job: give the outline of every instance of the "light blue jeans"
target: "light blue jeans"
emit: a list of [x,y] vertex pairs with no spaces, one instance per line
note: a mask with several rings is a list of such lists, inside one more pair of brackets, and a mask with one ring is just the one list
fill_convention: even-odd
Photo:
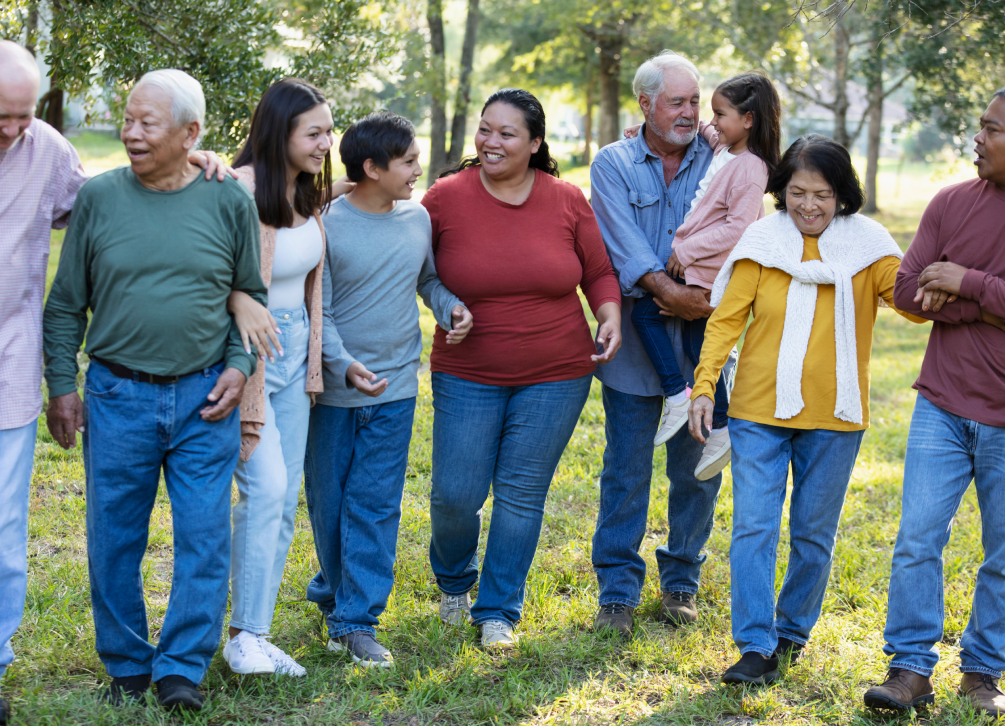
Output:
[[918,394],[909,433],[904,470],[902,514],[892,564],[884,653],[893,657],[890,666],[930,675],[939,659],[936,644],[942,640],[944,617],[942,552],[950,538],[953,519],[970,482],[974,482],[981,513],[984,559],[977,573],[970,618],[960,642],[961,671],[1001,677],[1005,666],[1005,428],[986,425],[946,412]]
[[[865,431],[806,430],[769,425],[732,418],[728,421],[732,450],[733,501],[733,530],[730,550],[732,634],[741,654],[754,651],[770,658],[780,636],[805,645],[821,611],[832,562],[842,505]],[[793,481],[790,508],[790,555],[784,580],[776,604],[775,583],[777,552],[790,463]]]
[[0,679],[14,658],[10,640],[21,623],[26,593],[29,493],[33,467],[33,459],[37,425],[37,419],[19,428],[0,430]]
[[310,414],[310,396],[305,391],[310,327],[306,307],[300,309],[271,311],[277,322],[284,356],[265,364],[265,423],[260,430],[260,441],[248,462],[239,462],[235,472],[240,498],[232,509],[233,526],[231,565],[231,627],[266,635],[270,629],[287,555],[294,533],[294,525],[302,477]]

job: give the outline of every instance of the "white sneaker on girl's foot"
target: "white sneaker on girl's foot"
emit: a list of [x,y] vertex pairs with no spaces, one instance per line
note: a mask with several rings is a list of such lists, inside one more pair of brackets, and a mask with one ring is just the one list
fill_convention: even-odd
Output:
[[654,440],[654,445],[658,446],[663,444],[675,435],[688,421],[688,412],[691,402],[689,397],[690,391],[686,390],[682,400],[674,402],[675,396],[665,396],[659,427]]
[[263,637],[263,647],[274,667],[274,673],[282,675],[287,675],[297,677],[305,676],[307,672],[305,668],[298,663],[289,655]]
[[707,436],[706,441],[700,461],[694,472],[695,477],[700,481],[708,480],[718,474],[731,462],[731,444],[727,427],[714,430]]
[[224,658],[234,673],[239,674],[270,674],[275,672],[275,667],[268,655],[263,644],[267,642],[260,636],[247,631],[242,631],[228,640],[223,651]]

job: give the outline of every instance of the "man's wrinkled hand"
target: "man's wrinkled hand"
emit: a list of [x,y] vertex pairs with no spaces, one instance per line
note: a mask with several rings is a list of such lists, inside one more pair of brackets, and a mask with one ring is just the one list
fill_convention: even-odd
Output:
[[75,391],[70,393],[50,399],[46,413],[47,427],[54,441],[65,450],[76,446],[76,432],[84,432],[84,423],[83,406],[79,394]]
[[678,289],[673,299],[669,300],[654,296],[654,300],[661,309],[660,314],[666,316],[680,317],[685,320],[694,320],[709,317],[715,309],[709,305],[710,292],[700,287],[677,285]]
[[200,415],[204,420],[214,422],[225,419],[240,403],[246,381],[245,374],[235,368],[228,368],[223,371],[207,398],[213,405],[205,407],[200,411]]
[[223,182],[228,175],[237,179],[237,174],[235,170],[223,162],[222,159],[216,152],[205,150],[197,150],[190,153],[188,159],[189,163],[200,167],[205,170],[205,180],[211,180],[215,174],[217,181]]

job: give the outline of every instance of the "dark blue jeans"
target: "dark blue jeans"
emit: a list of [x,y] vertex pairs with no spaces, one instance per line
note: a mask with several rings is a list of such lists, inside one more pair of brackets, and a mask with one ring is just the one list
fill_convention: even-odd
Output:
[[[654,367],[659,375],[664,396],[673,396],[685,390],[686,383],[674,352],[672,343],[666,332],[667,317],[660,315],[660,309],[650,294],[636,300],[631,314],[632,322]],[[698,364],[708,319],[700,318],[692,321],[681,320],[682,341],[685,354],[694,366]],[[715,391],[713,417],[713,428],[726,427],[729,397],[725,374],[720,374]]]
[[455,596],[470,591],[479,580],[477,550],[482,521],[482,508],[492,487],[493,507],[478,595],[471,612],[475,624],[497,619],[515,624],[521,617],[525,585],[539,539],[547,493],[562,454],[570,439],[590,391],[592,375],[574,379],[513,387],[486,385],[435,371],[431,376],[434,399],[433,465],[430,506],[432,533],[429,558],[441,591]]
[[340,408],[318,404],[311,409],[305,463],[305,495],[321,569],[308,585],[307,599],[317,604],[326,619],[331,639],[356,631],[374,632],[394,584],[394,565],[404,483],[416,400],[412,398],[357,408]]
[[[237,409],[224,421],[207,422],[198,415],[223,368],[222,364],[184,377],[175,384],[157,385],[117,377],[92,358],[87,374],[84,403],[86,429],[82,438],[87,498],[86,518],[88,562],[97,651],[111,677],[151,674],[154,680],[177,674],[199,684],[219,646],[227,600],[231,543],[230,516],[231,486],[240,446],[240,425]],[[174,563],[170,597],[158,645],[150,644],[143,592],[142,561],[147,545],[150,518],[162,469],[172,511]]]
[[[654,438],[659,422],[663,401],[659,396],[639,396],[620,392],[605,385],[603,389],[606,437],[597,528],[593,540],[592,560],[600,586],[599,604],[620,603],[633,607],[638,607],[645,578],[646,563],[638,553],[645,534],[653,469]],[[656,549],[662,592],[698,592],[701,565],[707,557],[702,551],[711,530],[715,506],[722,479],[721,473],[706,481],[698,481],[693,474],[704,448],[684,428],[666,443],[666,474],[670,481],[668,501],[668,541]]]

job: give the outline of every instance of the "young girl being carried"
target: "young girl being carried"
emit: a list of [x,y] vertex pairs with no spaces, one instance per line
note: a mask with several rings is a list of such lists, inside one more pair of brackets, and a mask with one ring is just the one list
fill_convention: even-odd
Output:
[[[748,226],[764,215],[763,198],[768,179],[780,159],[780,99],[770,80],[758,73],[743,73],[720,83],[712,97],[713,118],[711,124],[699,123],[700,132],[716,151],[675,239],[666,272],[679,282],[710,289],[721,266]],[[688,423],[689,392],[665,326],[666,319],[650,295],[636,302],[631,319],[660,378],[665,399],[660,425],[653,443],[662,445]],[[705,481],[720,472],[730,461],[730,444],[727,423],[728,393],[724,375],[716,385],[713,426],[694,476]],[[707,318],[682,322],[684,353],[693,364],[698,364]]]

